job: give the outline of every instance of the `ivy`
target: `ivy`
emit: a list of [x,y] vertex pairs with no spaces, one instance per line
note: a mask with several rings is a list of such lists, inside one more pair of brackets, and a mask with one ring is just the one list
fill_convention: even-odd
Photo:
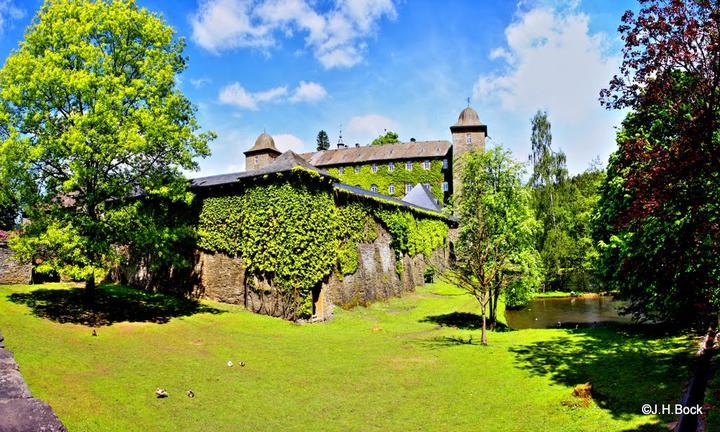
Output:
[[427,259],[431,256],[434,250],[445,245],[448,233],[448,227],[446,223],[439,219],[416,219],[412,213],[403,211],[398,209],[392,210],[377,210],[375,213],[386,227],[392,236],[392,246],[395,251],[398,258],[405,254],[412,256],[422,253]]
[[376,221],[382,222],[392,236],[392,246],[399,258],[404,254],[414,255],[421,253],[429,257],[435,249],[444,245],[449,227],[439,214],[425,215],[379,202],[370,202],[351,195],[335,194],[327,179],[298,170],[284,175],[266,176],[229,195],[205,197],[199,216],[198,245],[202,249],[242,257],[249,274],[270,281],[291,306],[287,318],[306,318],[312,313],[312,290],[335,269],[340,277],[355,273],[360,263],[358,243],[371,242],[377,238]]
[[[395,163],[393,171],[389,171],[389,166],[385,164],[377,164],[377,171],[373,173],[371,164],[360,165],[359,172],[355,172],[354,166],[347,166],[343,168],[343,174],[339,173],[339,168],[331,168],[327,170],[331,175],[340,179],[342,183],[360,187],[369,191],[374,184],[379,193],[398,198],[405,197],[405,184],[409,183],[413,185],[426,183],[430,184],[431,193],[440,201],[444,203],[444,193],[442,189],[442,184],[446,179],[442,160],[431,160],[431,165],[429,170],[424,169],[422,163],[414,162],[412,170],[406,170],[404,162],[399,161]],[[389,184],[396,186],[393,194],[389,192]]]

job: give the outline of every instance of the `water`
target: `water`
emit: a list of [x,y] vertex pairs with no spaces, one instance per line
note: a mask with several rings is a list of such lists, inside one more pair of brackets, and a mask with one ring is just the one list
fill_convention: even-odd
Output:
[[632,319],[628,316],[620,316],[617,308],[622,307],[623,303],[615,300],[610,296],[588,296],[584,297],[545,298],[532,300],[527,307],[519,310],[506,310],[506,316],[509,327],[517,329],[532,328],[546,328],[569,327],[607,324],[612,323],[630,323]]

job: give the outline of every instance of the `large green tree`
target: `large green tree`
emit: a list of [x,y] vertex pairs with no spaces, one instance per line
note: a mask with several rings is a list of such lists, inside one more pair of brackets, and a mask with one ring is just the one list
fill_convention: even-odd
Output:
[[534,247],[534,236],[538,227],[530,203],[530,195],[528,189],[522,186],[523,166],[510,158],[510,153],[499,146],[485,151],[471,152],[464,156],[463,193],[456,204],[460,222],[458,239],[455,246],[456,260],[454,268],[447,274],[447,278],[474,296],[480,304],[482,320],[482,344],[487,344],[486,319],[495,322],[499,297],[505,292],[514,300],[526,296],[537,288],[540,282],[540,259]]
[[626,11],[619,29],[624,42],[623,59],[619,73],[601,94],[606,107],[630,110],[617,137],[618,148],[611,157],[595,222],[595,234],[601,242],[599,268],[602,280],[629,300],[628,310],[638,319],[659,319],[690,325],[716,325],[720,307],[720,142],[720,3],[716,0],[676,1],[672,0],[641,0],[641,7],[638,12]]
[[184,43],[158,15],[138,6],[134,0],[47,0],[34,18],[17,50],[10,55],[0,73],[0,99],[3,137],[0,146],[0,175],[10,185],[30,223],[11,245],[24,257],[39,256],[48,265],[86,281],[86,287],[91,291],[99,277],[116,261],[118,246],[140,241],[148,247],[162,248],[174,235],[142,218],[144,201],[137,199],[140,194],[174,202],[192,199],[181,171],[196,169],[196,157],[209,155],[207,143],[215,136],[211,133],[200,133],[193,106],[177,87],[177,77],[186,67]]
[[553,150],[552,145],[551,123],[546,112],[538,111],[531,120],[531,151],[530,160],[533,170],[528,184],[532,187],[532,202],[536,217],[541,226],[536,235],[536,247],[542,258],[544,270],[543,286],[558,289],[587,289],[591,287],[592,260],[596,253],[590,232],[590,216],[597,201],[599,184],[603,172],[594,168],[573,177],[569,177],[566,165],[566,158],[563,152]]

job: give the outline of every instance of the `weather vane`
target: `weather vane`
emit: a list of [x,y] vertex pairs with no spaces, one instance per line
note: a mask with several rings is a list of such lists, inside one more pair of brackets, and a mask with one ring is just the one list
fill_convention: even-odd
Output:
[[467,97],[467,106],[470,107],[470,97]]

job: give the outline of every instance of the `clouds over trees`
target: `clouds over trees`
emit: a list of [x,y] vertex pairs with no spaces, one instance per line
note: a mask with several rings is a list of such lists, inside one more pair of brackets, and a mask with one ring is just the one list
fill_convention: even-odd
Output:
[[379,21],[383,18],[394,19],[397,14],[393,0],[366,0],[336,1],[326,10],[322,10],[314,4],[305,0],[269,0],[255,1],[233,0],[204,0],[197,11],[191,18],[193,40],[203,48],[215,53],[240,48],[253,48],[268,50],[279,45],[279,37],[291,37],[297,32],[305,35],[305,45],[325,68],[345,68],[353,66],[361,61],[366,47],[365,39],[373,34]]

